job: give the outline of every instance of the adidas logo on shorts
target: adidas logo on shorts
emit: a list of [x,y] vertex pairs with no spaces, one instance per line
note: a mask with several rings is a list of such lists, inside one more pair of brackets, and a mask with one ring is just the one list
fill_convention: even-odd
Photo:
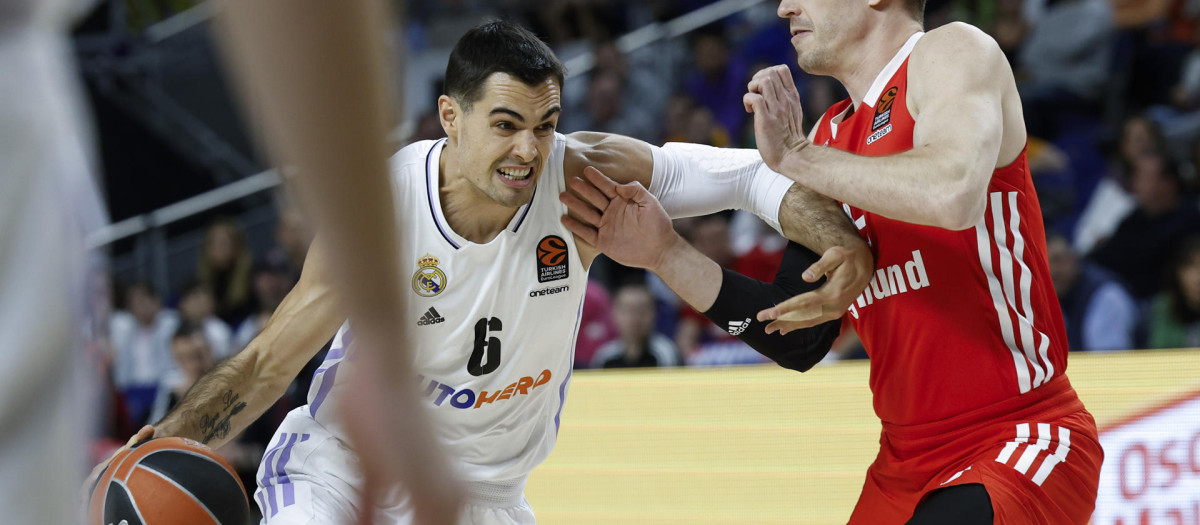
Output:
[[434,307],[430,307],[426,313],[419,319],[417,325],[419,326],[430,325],[444,322],[445,320],[437,311]]
[[737,336],[744,332],[751,324],[751,318],[747,318],[743,321],[730,321],[728,324],[728,333],[734,336]]

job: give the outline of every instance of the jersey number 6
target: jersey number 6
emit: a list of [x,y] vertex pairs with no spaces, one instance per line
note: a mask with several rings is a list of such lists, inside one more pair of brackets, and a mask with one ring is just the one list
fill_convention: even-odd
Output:
[[[495,371],[499,367],[501,356],[501,341],[496,337],[488,337],[489,331],[498,332],[502,330],[502,324],[500,319],[493,317],[480,319],[475,326],[474,350],[467,364],[467,371],[474,376],[481,376]],[[486,351],[486,363],[482,362]]]

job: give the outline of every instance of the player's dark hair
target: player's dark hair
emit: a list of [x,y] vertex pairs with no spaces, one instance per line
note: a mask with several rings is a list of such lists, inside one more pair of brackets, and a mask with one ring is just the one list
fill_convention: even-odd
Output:
[[533,33],[515,24],[502,21],[488,21],[471,29],[461,37],[451,52],[445,75],[445,93],[458,101],[466,111],[470,111],[472,104],[482,98],[482,89],[488,78],[495,73],[505,73],[518,79],[531,87],[550,78],[562,86],[566,70],[550,48]]
[[924,15],[926,4],[926,0],[904,0],[907,8],[916,21],[924,25]]

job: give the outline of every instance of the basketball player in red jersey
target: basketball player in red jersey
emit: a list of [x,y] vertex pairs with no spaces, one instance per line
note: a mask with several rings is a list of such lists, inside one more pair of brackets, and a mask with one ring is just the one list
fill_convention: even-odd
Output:
[[[872,360],[870,380],[876,412],[883,424],[880,453],[870,468],[850,524],[913,523],[1085,524],[1094,507],[1102,455],[1093,418],[1083,407],[1066,376],[1068,346],[1062,316],[1048,272],[1043,221],[1027,165],[1025,124],[1012,72],[996,42],[975,27],[957,22],[922,34],[924,0],[782,0],[777,13],[789,21],[800,67],[809,73],[836,77],[851,96],[828,110],[807,138],[801,129],[801,105],[787,66],[776,66],[756,73],[743,100],[754,116],[757,144],[768,167],[841,203],[876,256],[876,277],[847,312]],[[803,296],[760,313],[759,320],[774,319],[807,307]],[[774,329],[790,329],[797,324],[777,319]]]

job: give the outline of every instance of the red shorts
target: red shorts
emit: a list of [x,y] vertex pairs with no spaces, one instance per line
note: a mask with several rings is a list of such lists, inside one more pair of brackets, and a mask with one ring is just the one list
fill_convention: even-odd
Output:
[[881,438],[881,451],[868,470],[862,493],[849,522],[853,525],[902,525],[909,520],[918,504],[932,491],[950,486],[977,483],[985,487],[991,500],[996,525],[1034,525],[1087,524],[1094,509],[1103,455],[1094,419],[1083,407],[1064,376],[1041,388],[1049,388],[1036,403],[997,417],[979,418],[979,414],[970,414],[916,429],[885,426]]

